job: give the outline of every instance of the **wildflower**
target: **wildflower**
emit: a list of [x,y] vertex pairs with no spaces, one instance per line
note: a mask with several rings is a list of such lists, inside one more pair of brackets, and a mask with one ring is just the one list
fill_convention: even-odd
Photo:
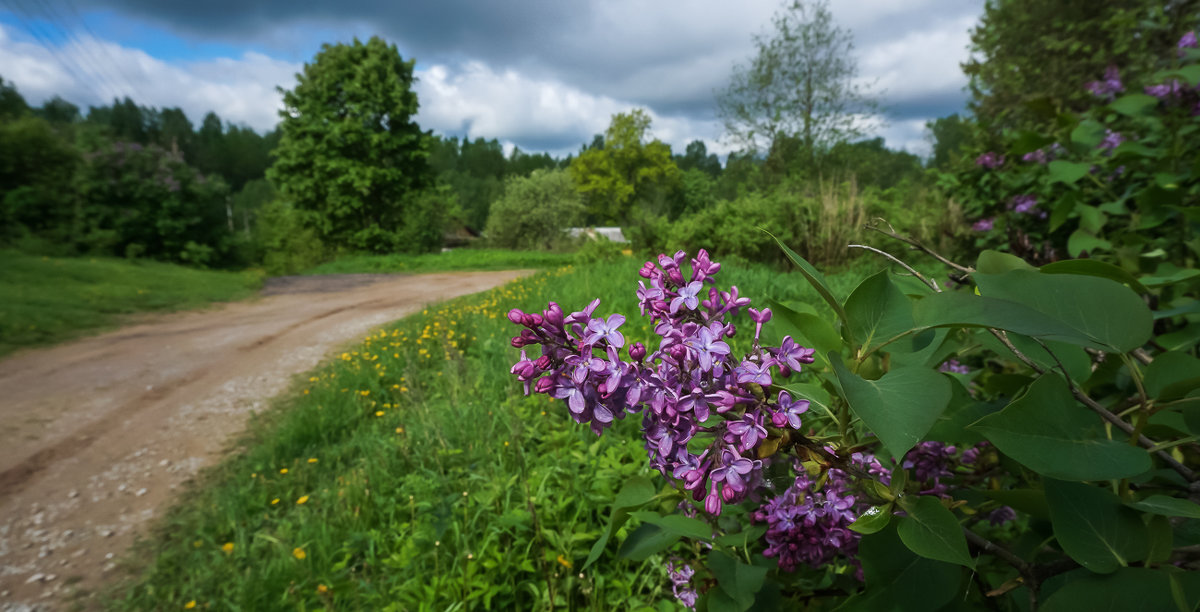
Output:
[[296,503],[299,505],[302,505],[306,503],[309,499],[309,495],[304,495],[297,499]]
[[984,218],[976,221],[972,226],[972,231],[980,232],[991,231],[994,227],[994,219],[990,218]]
[[976,157],[975,164],[978,166],[989,170],[999,168],[1005,163],[1005,156],[992,152],[987,152]]
[[1097,149],[1110,152],[1119,146],[1125,139],[1123,135],[1110,129],[1106,129],[1106,134],[1102,141],[1097,145]]
[[315,458],[310,458],[306,461],[310,464],[314,464],[318,462],[318,459],[314,457]]
[[299,560],[304,560],[307,556],[305,551],[301,548],[298,547],[293,549],[292,553],[295,558]]
[[324,595],[328,593],[330,589],[326,585],[322,584],[318,584],[316,590],[319,595]]
[[193,599],[188,602],[184,605],[184,609],[193,609],[195,608],[197,604],[196,600]]
[[272,505],[276,505],[280,502],[280,498],[275,498],[269,503]]
[[1037,199],[1032,195],[1026,194],[1015,196],[1010,202],[1008,208],[1014,212],[1021,214],[1031,214],[1038,216],[1042,211],[1037,210]]
[[229,554],[233,552],[234,548],[234,544],[231,542],[226,542],[221,548],[224,553]]
[[1178,52],[1180,57],[1182,57],[1186,54],[1182,50],[1190,48],[1197,48],[1198,44],[1196,32],[1193,30],[1184,34],[1178,42],[1177,45]]
[[280,474],[287,474],[288,472],[288,468],[281,468],[279,471]]
[[560,564],[569,569],[573,568],[573,564],[570,560],[565,558],[561,553],[557,557],[556,561]]
[[1016,518],[1016,513],[1011,507],[1003,506],[991,512],[988,516],[989,523],[994,526],[998,526],[1013,520]]

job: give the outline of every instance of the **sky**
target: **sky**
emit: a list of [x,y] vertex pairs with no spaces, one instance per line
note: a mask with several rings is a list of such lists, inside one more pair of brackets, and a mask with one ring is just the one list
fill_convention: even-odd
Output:
[[[0,0],[0,73],[34,106],[57,94],[85,109],[127,95],[144,106],[181,107],[196,125],[209,110],[231,122],[266,131],[277,123],[281,97],[275,87],[293,88],[296,75],[323,45],[380,36],[394,44],[405,59],[415,59],[420,125],[441,135],[500,140],[506,147],[565,156],[605,130],[613,114],[643,107],[653,118],[651,133],[679,152],[697,138],[721,155],[735,149],[717,116],[714,93],[725,87],[735,66],[752,60],[754,35],[767,34],[780,0],[504,0],[345,0],[326,2],[287,0],[185,2],[176,0]],[[885,126],[877,132],[890,147],[927,155],[925,121],[964,110],[966,80],[959,65],[968,58],[969,32],[983,12],[983,0],[832,0],[834,21],[853,35],[861,83],[873,88],[883,105]]]

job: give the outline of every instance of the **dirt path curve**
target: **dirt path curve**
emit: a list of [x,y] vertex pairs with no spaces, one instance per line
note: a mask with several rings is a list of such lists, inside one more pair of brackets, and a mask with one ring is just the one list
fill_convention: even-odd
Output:
[[295,374],[312,369],[335,349],[381,325],[414,312],[430,302],[481,291],[528,273],[521,271],[430,274],[418,276],[350,275],[272,279],[258,300],[223,305],[215,309],[153,316],[120,330],[52,348],[22,352],[0,362],[0,610],[62,609],[69,605],[63,597],[76,591],[72,605],[95,606],[77,597],[100,586],[137,535],[173,501],[174,490],[203,467],[216,461],[231,435],[242,430],[247,415],[264,407],[270,398],[286,388]]

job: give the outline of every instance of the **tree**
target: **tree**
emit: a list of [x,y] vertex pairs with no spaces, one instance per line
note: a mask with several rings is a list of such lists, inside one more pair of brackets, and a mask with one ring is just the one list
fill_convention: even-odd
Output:
[[926,128],[932,147],[932,155],[929,161],[929,166],[941,170],[949,169],[952,162],[957,158],[964,146],[968,144],[971,136],[971,123],[956,113],[945,117],[941,117],[926,123]]
[[5,82],[3,78],[0,78],[0,119],[9,119],[18,117],[28,112],[29,108],[26,102],[11,82]]
[[721,172],[721,164],[717,155],[708,153],[706,144],[701,140],[694,140],[686,146],[684,155],[677,155],[673,158],[680,170],[685,172],[692,169],[700,170],[709,175],[709,177],[715,179]]
[[1123,74],[1140,74],[1153,71],[1160,58],[1172,56],[1177,42],[1186,31],[1194,28],[1200,15],[1200,0],[1109,0],[1101,3],[1093,0],[988,0],[981,22],[971,32],[971,57],[962,67],[969,78],[970,110],[990,134],[998,135],[1005,129],[1044,129],[1052,126],[1059,111],[1079,112],[1089,107],[1094,98],[1083,85],[1101,78],[1110,65]]
[[284,94],[280,142],[276,150],[276,162],[267,173],[285,199],[307,215],[325,241],[330,245],[381,252],[419,245],[400,245],[397,238],[409,224],[422,222],[405,214],[408,206],[433,177],[427,162],[431,138],[411,119],[418,109],[417,95],[413,90],[413,60],[404,61],[395,47],[374,36],[366,43],[324,45],[312,63],[306,64],[295,88]]
[[645,212],[660,214],[668,212],[670,201],[679,187],[681,173],[672,158],[669,145],[657,140],[645,142],[651,122],[649,115],[641,109],[614,115],[603,139],[584,149],[570,164],[571,174],[585,198],[590,223],[623,223],[630,219],[631,210],[636,203]]
[[875,127],[871,117],[879,107],[865,87],[854,82],[857,72],[851,33],[835,25],[826,0],[792,0],[772,18],[773,32],[753,37],[757,53],[748,66],[735,66],[728,88],[717,95],[718,108],[728,134],[742,146],[753,151],[769,150],[781,136],[795,138],[810,161],[837,142],[862,136]]

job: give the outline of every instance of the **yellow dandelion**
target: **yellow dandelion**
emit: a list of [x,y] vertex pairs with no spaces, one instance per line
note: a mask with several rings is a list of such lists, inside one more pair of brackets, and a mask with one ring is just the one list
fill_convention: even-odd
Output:
[[190,600],[190,601],[186,603],[183,607],[185,608],[183,609],[192,609],[196,607],[197,603],[195,600]]
[[287,474],[288,472],[288,468],[281,468],[279,472],[281,474]]
[[329,589],[326,585],[322,584],[318,584],[317,589],[316,589],[318,594],[323,595],[328,593]]
[[404,432],[404,428],[402,427],[397,427],[395,431],[398,434],[403,434]]
[[318,462],[318,459],[314,457],[315,458],[310,458],[306,461],[310,464],[314,464]]
[[380,411],[376,411],[375,414],[376,417],[380,417],[384,416],[385,412],[381,410]]
[[195,540],[192,545],[196,548],[200,548],[203,544],[202,540]]
[[505,447],[507,447],[509,446],[509,442],[507,441],[505,441],[504,444]]
[[298,498],[296,503],[299,505],[305,504],[309,499],[309,495],[305,495]]
[[364,397],[369,396],[370,392],[369,390],[362,390],[358,393],[360,393],[360,395]]
[[293,549],[292,553],[295,558],[299,560],[302,560],[306,558],[306,552],[301,548],[298,547]]
[[557,556],[557,562],[567,568],[573,568],[573,563],[561,554]]
[[234,548],[234,544],[232,542],[228,542],[221,546],[223,552],[229,554],[233,552]]
[[272,505],[276,505],[280,502],[280,498],[275,498],[269,503]]

